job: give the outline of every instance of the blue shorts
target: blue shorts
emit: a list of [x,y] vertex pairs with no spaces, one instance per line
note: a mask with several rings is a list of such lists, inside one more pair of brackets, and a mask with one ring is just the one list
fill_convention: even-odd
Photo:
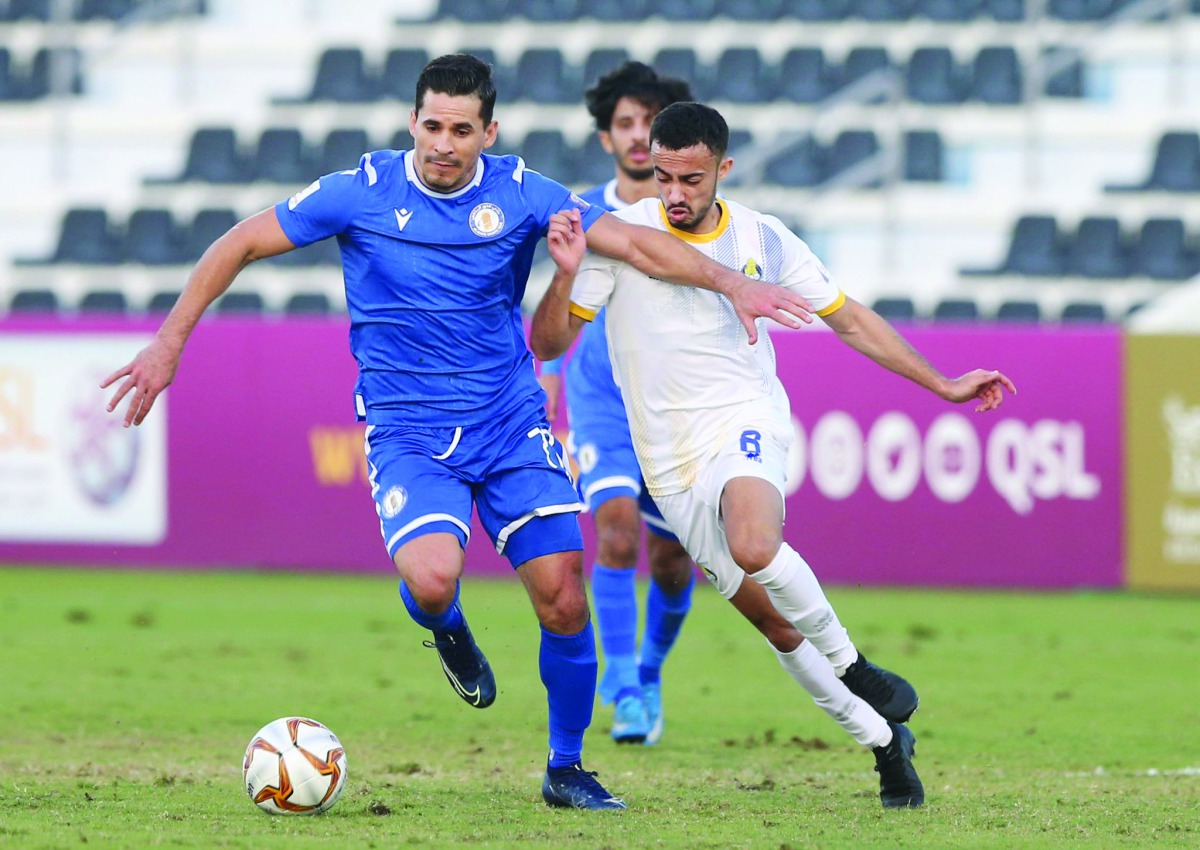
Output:
[[648,530],[660,538],[677,541],[652,498],[645,489],[619,390],[610,380],[611,395],[592,387],[579,392],[579,379],[572,383],[568,380],[569,448],[579,467],[579,493],[588,511],[594,512],[608,500],[619,497],[632,497],[638,501],[640,512]]
[[387,553],[392,557],[401,545],[421,535],[437,532],[455,533],[464,549],[470,535],[472,505],[476,508],[483,526],[499,552],[516,567],[531,559],[558,552],[582,550],[583,545],[576,514],[582,509],[563,449],[555,439],[541,409],[532,415],[523,409],[516,414],[474,426],[429,428],[398,426],[368,426],[365,439],[369,477]]

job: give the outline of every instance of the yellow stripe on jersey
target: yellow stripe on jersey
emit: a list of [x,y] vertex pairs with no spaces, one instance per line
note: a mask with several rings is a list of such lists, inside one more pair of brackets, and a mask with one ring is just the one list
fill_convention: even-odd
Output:
[[569,313],[581,318],[586,321],[591,322],[595,319],[598,311],[589,309],[572,302],[569,305]]
[[846,300],[846,296],[843,292],[839,290],[838,295],[835,301],[827,307],[817,311],[817,315],[821,317],[827,316],[835,312],[845,304]]
[[720,210],[719,220],[715,228],[708,233],[698,234],[678,229],[672,226],[667,216],[665,208],[660,201],[659,210],[661,219],[668,232],[684,241],[691,243],[707,243],[718,239],[728,227],[730,219],[729,211],[726,205],[717,200],[716,202]]

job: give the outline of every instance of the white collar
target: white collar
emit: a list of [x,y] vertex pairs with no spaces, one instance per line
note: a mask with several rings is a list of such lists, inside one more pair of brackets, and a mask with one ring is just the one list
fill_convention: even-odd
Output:
[[404,160],[405,170],[408,181],[424,194],[432,198],[450,200],[460,197],[481,184],[485,169],[485,162],[482,155],[478,158],[474,176],[469,183],[451,193],[443,193],[435,191],[426,186],[416,172],[413,159],[416,154],[415,149],[404,153]]
[[614,211],[627,208],[630,205],[618,197],[617,192],[617,180],[615,177],[605,185],[604,192],[604,197],[605,205]]

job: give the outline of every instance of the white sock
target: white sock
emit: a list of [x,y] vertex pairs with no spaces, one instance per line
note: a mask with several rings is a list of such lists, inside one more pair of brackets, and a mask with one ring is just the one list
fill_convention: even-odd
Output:
[[892,732],[885,719],[864,701],[852,693],[835,674],[831,664],[806,639],[795,651],[784,653],[771,646],[781,665],[789,674],[812,698],[814,702],[860,744],[870,747],[886,746],[892,740]]
[[774,558],[763,570],[748,574],[764,587],[777,610],[840,672],[856,660],[858,652],[828,601],[814,573],[797,551],[784,542]]

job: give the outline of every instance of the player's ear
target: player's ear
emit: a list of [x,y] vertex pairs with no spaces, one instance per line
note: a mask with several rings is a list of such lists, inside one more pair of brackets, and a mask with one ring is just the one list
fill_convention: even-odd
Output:
[[717,177],[718,181],[723,180],[728,175],[732,168],[734,161],[731,157],[725,157],[721,162],[718,169]]
[[610,155],[614,153],[614,149],[610,132],[601,130],[598,134],[603,150]]
[[493,120],[485,129],[483,148],[487,149],[493,146],[497,138],[498,132],[498,122]]
[[409,128],[410,135],[416,136],[417,120],[417,111],[415,108],[410,111]]

